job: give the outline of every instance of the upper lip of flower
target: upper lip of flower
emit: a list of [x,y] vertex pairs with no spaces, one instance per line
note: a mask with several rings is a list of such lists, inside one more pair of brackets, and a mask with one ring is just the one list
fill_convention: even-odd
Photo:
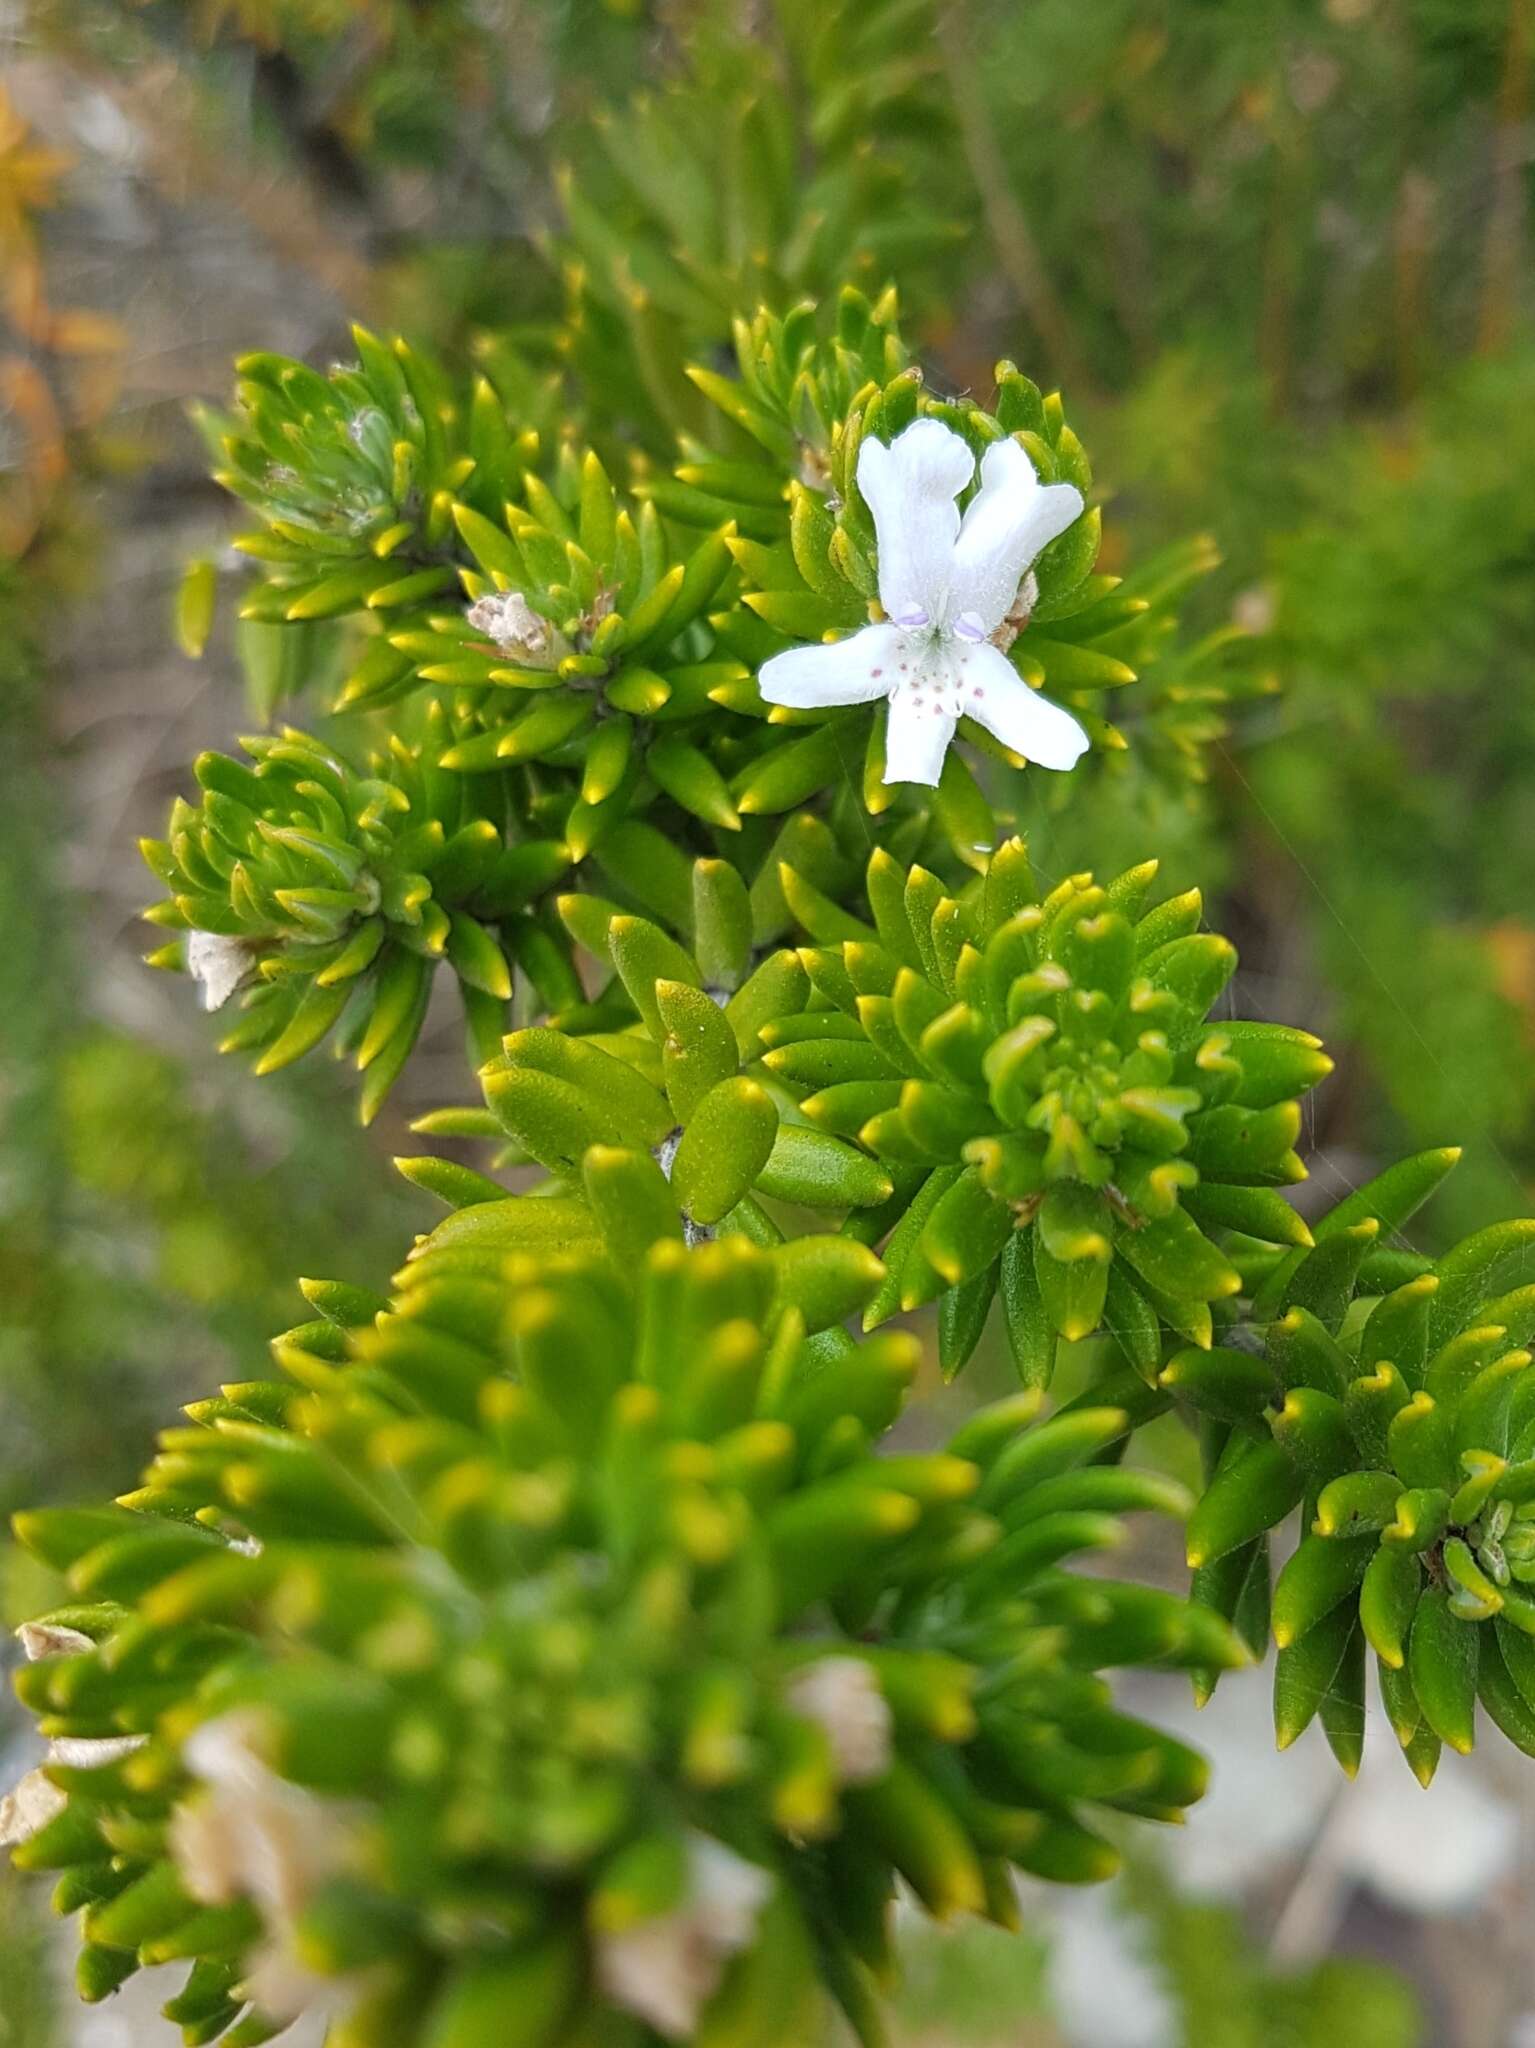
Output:
[[956,498],[976,474],[970,445],[936,418],[916,420],[889,446],[867,439],[858,451],[857,482],[876,524],[880,600],[887,620],[834,643],[790,649],[765,663],[758,680],[765,700],[802,709],[890,699],[885,779],[937,783],[958,716],[974,716],[1008,746],[1051,768],[1071,767],[1088,743],[1075,719],[1030,691],[991,639],[1015,603],[1021,582],[1041,549],[1074,522],[1084,509],[1081,494],[1072,484],[1041,485],[1022,443],[1007,437],[988,446],[980,462],[980,486],[961,517]]

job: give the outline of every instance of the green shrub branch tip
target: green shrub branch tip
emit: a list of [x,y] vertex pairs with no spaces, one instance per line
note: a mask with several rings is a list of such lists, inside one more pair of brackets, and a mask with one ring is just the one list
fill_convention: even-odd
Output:
[[[1231,1015],[1235,950],[1148,860],[1115,875],[1039,876],[1004,807],[1021,787],[1091,815],[1137,788],[1181,798],[1252,679],[1227,641],[1183,644],[1178,608],[1216,558],[1202,538],[1119,576],[1102,573],[1090,465],[1059,401],[1004,362],[989,406],[935,396],[899,338],[894,294],[738,318],[732,370],[697,362],[664,460],[579,373],[537,388],[504,356],[469,378],[361,330],[344,369],[246,357],[231,415],[205,421],[226,487],[252,511],[242,618],[340,682],[329,705],[204,757],[145,859],[162,886],[155,965],[186,970],[262,1074],[330,1043],[355,1066],[366,1121],[406,1070],[440,972],[457,983],[478,1099],[419,1116],[422,1136],[479,1141],[484,1169],[430,1153],[397,1163],[447,1210],[387,1286],[305,1280],[309,1318],[164,1434],[139,1488],[110,1506],[39,1508],[16,1523],[59,1598],[24,1630],[19,1692],[50,1748],[0,1809],[0,1836],[81,1923],[80,1991],[101,1999],[144,1965],[188,1966],[167,2011],[187,2042],[254,2048],[312,2009],[338,2048],[552,2048],[805,2039],[827,1998],[875,2045],[896,1899],[1017,1925],[1016,1874],[1071,1884],[1108,1875],[1127,1829],[1181,1819],[1206,1782],[1198,1754],[1115,1704],[1113,1671],[1181,1668],[1200,1694],[1276,1645],[1280,1745],[1317,1719],[1345,1770],[1358,1767],[1372,1657],[1391,1728],[1421,1781],[1486,1719],[1535,1755],[1535,1222],[1501,1223],[1429,1261],[1401,1235],[1456,1155],[1410,1157],[1308,1224],[1291,1201],[1306,1101],[1332,1064],[1306,1029]],[[1019,1383],[920,1452],[886,1441],[929,1363],[953,1379],[995,1329]],[[1187,1597],[1098,1568],[1144,1512],[1185,1523]],[[1198,1434],[1193,1491],[1133,1454],[1138,1431],[1171,1414]],[[220,580],[199,568],[182,598],[188,645],[213,628]],[[1299,1508],[1301,1545],[1273,1574],[1272,1534]],[[1051,1399],[1061,1349],[1077,1347],[1079,1393]],[[894,1320],[934,1306],[935,1342]]]

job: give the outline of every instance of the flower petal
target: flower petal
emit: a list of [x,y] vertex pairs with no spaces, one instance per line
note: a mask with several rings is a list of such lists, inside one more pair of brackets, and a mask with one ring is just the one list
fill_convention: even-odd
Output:
[[888,447],[871,439],[861,443],[857,468],[857,484],[873,515],[878,543],[878,577],[881,602],[892,619],[920,612],[936,625],[943,615],[960,521],[955,499],[974,475],[974,458],[964,439],[937,420],[924,417],[905,429]]
[[769,659],[758,673],[760,693],[770,703],[801,709],[830,707],[870,701],[887,693],[893,683],[896,649],[905,637],[891,624],[872,625],[840,641],[791,648]]
[[1005,744],[1038,765],[1057,770],[1070,769],[1089,747],[1088,735],[1074,717],[1027,686],[1003,654],[989,644],[971,650],[963,710]]
[[902,690],[891,697],[886,735],[884,783],[910,782],[936,786],[940,780],[944,759],[956,728],[956,716],[936,697],[915,698],[910,690]]
[[1083,511],[1082,494],[1071,484],[1041,485],[1029,456],[1020,443],[1010,438],[990,445],[981,461],[981,487],[966,509],[954,551],[948,611],[953,618],[968,610],[977,614],[989,633],[1000,624],[1012,605],[1025,572],[1046,545],[1073,524]]

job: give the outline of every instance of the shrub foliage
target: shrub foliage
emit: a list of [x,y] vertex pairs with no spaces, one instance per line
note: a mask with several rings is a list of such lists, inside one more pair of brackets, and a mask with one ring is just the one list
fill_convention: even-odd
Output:
[[[240,612],[302,684],[290,724],[202,758],[148,860],[159,968],[190,971],[262,1074],[331,1045],[355,1064],[364,1122],[407,1068],[439,979],[455,983],[479,1096],[421,1118],[422,1134],[483,1148],[399,1162],[450,1211],[377,1297],[346,1279],[303,1282],[314,1317],[275,1341],[272,1367],[193,1404],[121,1501],[18,1518],[61,1598],[26,1630],[20,1692],[52,1749],[0,1812],[0,1831],[81,1923],[80,1990],[103,1998],[143,1964],[190,1966],[167,2010],[188,2041],[256,2048],[308,2007],[330,2015],[335,2048],[533,2048],[687,2040],[709,2047],[803,2039],[827,1997],[875,2048],[898,1883],[931,1914],[1016,1919],[1015,1871],[1070,1884],[1107,1875],[1127,1832],[1180,1818],[1204,1783],[1198,1755],[1117,1707],[1106,1672],[1184,1668],[1200,1693],[1277,1642],[1275,1725],[1282,1746],[1317,1718],[1345,1770],[1360,1760],[1368,1651],[1407,1763],[1422,1781],[1487,1719],[1535,1754],[1535,1223],[1494,1225],[1430,1263],[1401,1234],[1455,1155],[1409,1157],[1308,1225],[1282,1191],[1302,1178],[1303,1101],[1331,1064],[1303,1024],[1229,1016],[1234,947],[1205,927],[1200,894],[1161,891],[1151,821],[1204,774],[1206,749],[1262,682],[1241,642],[1188,639],[1178,612],[1214,554],[1202,539],[1108,575],[1088,458],[1059,400],[1004,361],[986,400],[936,393],[901,339],[894,290],[865,287],[943,228],[912,206],[899,236],[867,234],[877,183],[915,174],[916,144],[876,174],[845,139],[925,106],[925,70],[840,109],[814,35],[798,30],[825,156],[818,208],[785,195],[796,138],[759,107],[699,125],[699,100],[635,109],[570,181],[567,312],[557,349],[504,342],[472,370],[360,329],[344,366],[247,357],[228,416],[204,420],[223,482],[251,513]],[[1012,813],[1044,773],[965,718],[934,787],[887,782],[883,699],[816,710],[770,702],[757,680],[770,658],[883,621],[877,529],[857,457],[929,421],[977,456],[1008,439],[1085,507],[1027,570],[996,646],[1093,744],[1048,800],[1148,827],[1144,859],[1118,876],[1036,874]],[[965,1367],[995,1316],[1020,1381],[935,1449],[887,1442],[925,1359],[920,1335],[883,1326],[930,1306],[942,1374]],[[1188,1595],[1075,1566],[1116,1546],[1135,1513],[1187,1518]],[[1195,1494],[1133,1455],[1137,1431],[1171,1413],[1198,1436]],[[199,567],[182,594],[183,637],[206,636],[217,581]],[[1298,1509],[1301,1540],[1271,1582],[1270,1539]],[[1050,1401],[1060,1352],[1075,1346],[1071,1398]],[[728,199],[763,195],[748,235]]]

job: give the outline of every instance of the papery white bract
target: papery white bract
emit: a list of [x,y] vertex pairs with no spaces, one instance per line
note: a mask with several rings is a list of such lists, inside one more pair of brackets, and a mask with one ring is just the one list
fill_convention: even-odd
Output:
[[185,959],[187,971],[201,986],[204,1010],[212,1013],[227,1003],[254,968],[255,958],[245,941],[238,937],[192,929],[186,934]]
[[598,1931],[595,1942],[596,1975],[604,1993],[616,2008],[636,2015],[669,2040],[683,2040],[695,2030],[701,2012],[719,1986],[729,1962],[755,1940],[758,1921],[771,1896],[774,1884],[768,1872],[705,1835],[693,1834],[688,1841],[688,1882],[685,1898],[672,1910],[619,1931]]
[[184,1744],[184,1762],[205,1790],[175,1809],[168,1844],[185,1888],[193,1898],[212,1907],[248,1897],[261,1911],[268,1938],[253,1959],[245,1989],[268,2015],[283,2021],[320,2007],[343,2010],[350,1994],[344,1983],[320,1977],[302,1961],[293,1930],[315,1890],[344,1865],[349,1840],[336,1808],[276,1775],[259,1755],[260,1721],[256,1715],[236,1712],[202,1724]]
[[39,1769],[28,1773],[9,1791],[0,1796],[0,1850],[15,1847],[28,1841],[65,1810],[67,1798]]
[[521,591],[504,590],[481,597],[467,608],[466,617],[470,626],[493,641],[501,653],[531,668],[552,668],[570,647],[530,605]]
[[889,1772],[893,1756],[893,1717],[872,1666],[857,1657],[833,1656],[814,1660],[796,1673],[788,1689],[788,1700],[795,1712],[819,1727],[827,1739],[839,1784],[870,1784]]
[[[57,1738],[48,1745],[45,1767],[29,1772],[14,1788],[0,1797],[0,1849],[18,1846],[27,1841],[65,1810],[67,1798],[45,1775],[46,1764],[91,1769],[108,1764],[142,1746],[147,1738],[141,1735],[97,1738]],[[34,1623],[21,1626],[16,1635],[29,1662],[53,1656],[87,1654],[95,1647],[91,1638],[76,1630],[56,1624]]]
[[907,428],[888,446],[866,439],[859,453],[856,479],[876,523],[880,601],[888,620],[837,642],[789,649],[763,664],[758,683],[767,702],[793,708],[825,708],[889,698],[885,781],[936,785],[960,716],[973,717],[1008,747],[1044,767],[1072,767],[1089,743],[1077,720],[1027,687],[992,637],[1004,624],[1033,561],[1084,510],[1081,494],[1072,484],[1041,485],[1024,447],[1011,437],[992,444],[980,460],[980,487],[961,517],[956,500],[976,472],[969,444],[940,421],[924,417]]

